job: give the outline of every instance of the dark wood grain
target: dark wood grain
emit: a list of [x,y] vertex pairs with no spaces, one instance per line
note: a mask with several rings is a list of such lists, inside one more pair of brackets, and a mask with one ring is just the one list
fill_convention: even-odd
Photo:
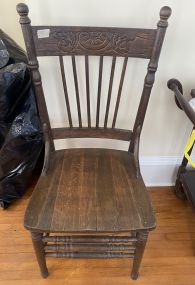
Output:
[[112,60],[111,72],[110,77],[109,85],[108,94],[106,108],[106,110],[104,124],[104,128],[106,128],[107,127],[108,117],[110,105],[111,96],[112,92],[112,88],[113,84],[114,74],[116,62],[116,57],[114,56]]
[[46,253],[46,256],[49,257],[54,257],[71,258],[133,258],[134,256],[134,254],[125,252],[89,252],[72,252],[68,253],[60,252],[52,252]]
[[73,126],[72,123],[72,119],[71,115],[70,106],[68,93],[66,81],[65,72],[63,58],[62,56],[59,56],[60,65],[62,78],[63,85],[65,98],[67,111],[69,123],[70,128],[74,127]]
[[147,231],[145,232],[139,232],[137,235],[137,242],[136,253],[134,259],[133,267],[131,275],[132,279],[135,280],[138,278],[139,273],[139,269],[140,265],[143,255],[147,240],[148,236],[148,232]]
[[78,82],[77,75],[76,62],[74,54],[72,57],[72,64],[73,72],[75,87],[76,98],[77,106],[78,115],[79,125],[80,129],[82,126],[82,120],[81,115],[80,100],[79,93]]
[[125,57],[124,59],[123,66],[122,70],[121,75],[119,86],[117,97],[117,98],[114,114],[112,125],[112,128],[114,128],[116,123],[116,120],[118,112],[121,96],[123,84],[126,70],[128,59],[128,57]]
[[100,56],[99,65],[99,70],[98,85],[97,101],[96,117],[96,127],[99,127],[99,123],[100,107],[101,94],[102,78],[103,62],[103,56]]
[[55,251],[72,252],[92,252],[96,251],[96,250],[105,252],[106,251],[132,251],[132,253],[135,249],[135,246],[130,245],[126,244],[95,244],[81,243],[73,244],[67,243],[69,244],[50,244],[45,246],[44,249],[49,252],[51,251]]
[[[25,219],[25,227],[32,230],[42,230],[46,232],[80,232],[91,231],[110,232],[114,231],[118,232],[148,229],[155,228],[155,221],[151,206],[149,197],[147,193],[142,179],[137,179],[133,158],[128,152],[102,149],[71,149],[67,150],[56,151],[56,156],[53,160],[47,178],[45,176],[40,178],[26,212]],[[139,200],[139,206],[136,204]],[[51,218],[46,218],[50,215]]]
[[[96,226],[99,231],[115,231],[119,228],[118,219],[118,210],[115,192],[113,177],[111,166],[111,155],[105,155],[101,150],[96,158],[96,207],[97,217]],[[106,173],[111,175],[108,180]]]
[[51,149],[49,137],[48,129],[46,124],[43,124],[43,130],[45,141],[45,147],[44,158],[42,170],[41,174],[44,176],[45,175],[46,175],[49,168],[50,163],[51,163],[50,157],[51,151],[52,153]]
[[90,104],[90,94],[89,79],[89,64],[88,55],[86,55],[85,58],[85,69],[86,75],[85,73],[86,77],[86,89],[87,105],[87,110],[88,126],[90,129],[91,125],[91,119]]
[[43,237],[43,241],[45,242],[49,242],[56,243],[61,242],[74,244],[75,243],[88,243],[92,244],[94,243],[98,244],[105,243],[120,243],[118,242],[127,243],[132,243],[137,241],[137,239],[136,237],[126,236],[108,236],[110,237],[103,235],[94,235],[88,236],[90,235],[78,236],[80,235],[74,236],[71,235],[67,236],[49,236]]
[[48,268],[47,270],[45,255],[44,244],[42,240],[43,234],[41,233],[37,233],[31,232],[32,241],[33,245],[36,255],[38,264],[39,264],[42,277],[45,278],[48,276]]
[[[29,205],[29,210],[30,212],[34,212],[33,216],[29,215],[27,220],[31,223],[33,220],[36,224],[39,220],[41,214],[44,219],[46,224],[51,223],[53,213],[55,206],[55,201],[57,193],[54,189],[58,189],[59,185],[60,178],[58,174],[62,172],[63,162],[64,161],[60,159],[61,155],[61,153],[59,152],[55,152],[55,156],[54,154],[51,155],[50,160],[50,167],[47,171],[47,175],[45,176],[40,176],[42,177],[41,181],[41,185],[37,184],[36,188],[40,195],[39,196],[39,200],[36,199],[36,192],[33,193],[31,202]],[[42,209],[41,212],[38,212],[34,209],[39,209],[37,208]],[[53,169],[53,168],[54,164],[55,165],[55,169],[53,173]],[[52,175],[50,174],[51,172],[50,168],[52,168]],[[43,205],[44,203],[44,207],[42,207]],[[47,212],[46,210],[47,207]]]
[[[48,56],[71,55],[93,55],[122,56],[148,58],[151,56],[156,35],[156,30],[152,29],[113,28],[91,27],[78,27],[48,26],[32,26],[33,37],[37,53],[37,56]],[[49,36],[45,38],[38,38],[37,33],[40,30],[49,30]]]
[[90,130],[87,128],[71,128],[73,129],[67,128],[53,128],[52,131],[52,135],[53,139],[75,138],[86,138],[84,137],[93,138],[103,138],[121,140],[128,141],[131,139],[132,131],[124,130],[120,129],[116,129],[106,128],[108,129],[100,128],[91,128]]

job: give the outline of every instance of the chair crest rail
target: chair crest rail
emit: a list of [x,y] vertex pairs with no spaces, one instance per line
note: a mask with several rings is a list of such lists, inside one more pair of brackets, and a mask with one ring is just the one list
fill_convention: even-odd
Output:
[[[155,41],[156,31],[155,29],[142,29],[120,28],[89,27],[79,27],[49,26],[32,26],[33,37],[34,39],[37,56],[48,56],[71,55],[99,55],[133,57],[150,58],[152,53],[154,41]],[[44,30],[47,35],[40,36],[40,34],[44,34]]]

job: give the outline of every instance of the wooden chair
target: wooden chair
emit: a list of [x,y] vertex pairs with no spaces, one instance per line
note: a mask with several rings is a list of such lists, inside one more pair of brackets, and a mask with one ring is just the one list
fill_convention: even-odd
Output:
[[[178,169],[176,181],[175,186],[175,193],[177,197],[184,200],[187,198],[190,203],[195,210],[195,191],[194,187],[195,183],[195,169],[188,168],[188,161],[184,155],[180,166]],[[171,78],[167,83],[168,88],[172,90],[174,92],[176,105],[177,105],[179,109],[183,110],[193,125],[193,127],[192,132],[195,128],[195,112],[190,105],[186,98],[184,97],[182,84],[177,79]],[[191,89],[191,97],[195,99],[195,89]],[[194,147],[194,143],[188,152],[190,156],[192,152]]]
[[[137,278],[141,261],[149,231],[155,228],[155,218],[147,191],[140,173],[139,162],[139,141],[145,115],[151,91],[154,81],[161,49],[171,11],[170,7],[163,7],[160,11],[160,19],[156,29],[107,28],[93,27],[36,26],[31,26],[28,14],[28,7],[24,4],[17,4],[17,10],[19,14],[28,57],[28,64],[30,68],[45,138],[45,159],[42,173],[32,195],[25,214],[24,224],[26,229],[30,230],[35,252],[42,276],[47,278],[48,274],[45,257],[90,258],[133,258],[133,267],[131,275],[133,279]],[[37,56],[58,56],[61,72],[69,124],[69,128],[51,128],[43,92],[39,70]],[[134,125],[133,131],[115,128],[126,68],[129,57],[149,59],[148,69],[145,79],[143,90]],[[105,149],[70,149],[55,151],[53,140],[65,138],[100,138],[130,141],[129,151],[124,151]],[[99,74],[97,95],[96,123],[94,127],[91,123],[91,112],[89,72],[89,59],[90,55],[99,56]],[[79,127],[73,127],[70,99],[67,88],[63,56],[71,56],[72,60]],[[85,56],[86,96],[88,125],[84,127],[82,121],[76,62],[76,55]],[[103,62],[105,56],[112,56],[112,62],[104,125],[100,127],[99,121]],[[107,126],[112,90],[113,79],[117,57],[124,57],[115,109],[111,128]]]

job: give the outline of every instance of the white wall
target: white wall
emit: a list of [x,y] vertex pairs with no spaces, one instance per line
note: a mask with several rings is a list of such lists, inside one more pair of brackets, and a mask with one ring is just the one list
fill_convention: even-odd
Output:
[[[159,68],[156,75],[156,81],[152,92],[141,139],[141,146],[140,151],[141,157],[152,159],[156,161],[163,158],[167,159],[172,158],[176,162],[175,157],[181,156],[191,127],[191,125],[183,113],[175,105],[172,93],[168,89],[166,85],[168,79],[175,77],[182,81],[185,92],[189,99],[189,93],[192,88],[195,88],[195,82],[194,78],[195,70],[195,54],[194,50],[195,40],[195,19],[194,15],[195,7],[195,2],[192,0],[187,1],[183,0],[178,1],[174,0],[135,0],[123,0],[119,1],[107,0],[54,0],[27,0],[25,1],[29,6],[32,24],[69,25],[110,26],[129,27],[142,27],[155,28],[158,20],[160,7],[167,5],[171,7],[173,12],[170,20],[159,63]],[[62,126],[66,119],[66,115],[63,104],[63,91],[60,82],[59,66],[56,59],[40,59],[40,68],[42,72],[43,83],[47,98],[47,102],[50,114],[52,126]],[[133,77],[126,79],[124,89],[124,99],[126,95],[129,105],[122,102],[122,109],[119,114],[119,121],[118,126],[123,128],[129,126],[128,122],[132,122],[134,114],[134,110],[139,98],[146,69],[146,62],[136,59],[130,59],[128,69]],[[107,89],[110,62],[108,58],[107,63],[107,67],[104,72],[105,78],[103,90]],[[128,144],[117,142],[117,148],[126,149]],[[96,63],[96,68],[90,73],[93,79],[97,73],[97,65],[96,59],[92,59]],[[83,69],[83,63],[81,58],[78,63],[78,69]],[[68,145],[63,142],[58,142],[57,147],[60,148]],[[79,144],[69,140],[68,146],[78,146]],[[10,23],[10,19],[4,17],[4,22]],[[118,62],[118,73],[121,67],[121,62]],[[114,147],[114,142],[107,142],[112,147]],[[14,18],[13,29],[17,25]],[[97,140],[94,140],[93,146],[97,145]],[[80,81],[81,91],[84,87]],[[96,80],[92,87],[96,88]],[[65,66],[69,66],[68,61]],[[75,96],[73,93],[73,102]],[[102,108],[106,105],[104,102]],[[96,93],[94,94],[94,102]],[[60,108],[60,112],[56,111]],[[130,94],[128,91],[130,87]]]
[[16,6],[18,2],[18,0],[4,0],[0,2],[0,29],[1,29],[11,37],[18,43],[23,47],[24,47],[23,39],[22,34],[20,27],[18,23],[18,16],[16,12]]

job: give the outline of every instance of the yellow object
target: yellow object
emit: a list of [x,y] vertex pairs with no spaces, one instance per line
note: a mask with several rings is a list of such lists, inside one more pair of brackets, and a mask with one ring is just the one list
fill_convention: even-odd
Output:
[[195,168],[195,162],[193,161],[188,153],[192,147],[195,142],[195,130],[193,130],[187,143],[184,149],[184,153],[185,157],[193,168]]

